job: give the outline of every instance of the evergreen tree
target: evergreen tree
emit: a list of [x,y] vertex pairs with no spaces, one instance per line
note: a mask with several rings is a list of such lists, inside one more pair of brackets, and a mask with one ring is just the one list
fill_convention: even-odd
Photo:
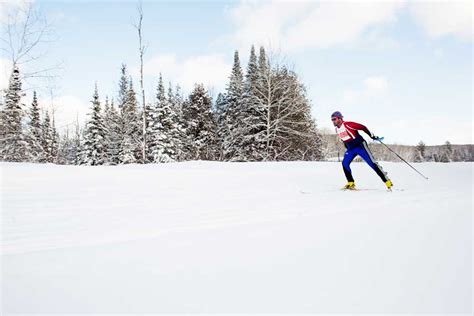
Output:
[[216,128],[211,109],[212,101],[210,97],[202,84],[197,84],[184,105],[183,110],[183,115],[186,130],[187,140],[185,147],[188,160],[211,160],[215,158],[216,147],[215,144],[215,132]]
[[146,144],[147,148],[146,150],[147,158],[146,156],[147,163],[150,162],[154,162],[151,153],[156,145],[155,142],[155,135],[156,123],[155,121],[157,116],[156,111],[156,105],[151,104],[147,102],[146,109],[146,134],[147,139]]
[[129,82],[126,65],[122,63],[121,70],[121,76],[119,82],[118,102],[118,106],[119,110],[122,110],[127,101],[128,94],[129,88]]
[[21,86],[20,73],[18,67],[15,66],[10,77],[9,85],[6,91],[4,99],[5,105],[3,115],[3,120],[0,133],[2,137],[0,140],[0,155],[2,160],[15,162],[26,161],[29,157],[28,143],[26,141],[22,126],[22,122],[24,116],[21,103]]
[[174,161],[179,161],[182,154],[182,149],[186,135],[184,129],[182,119],[182,105],[181,98],[178,91],[174,93],[171,82],[169,82],[167,98],[167,102],[169,106],[169,114],[163,114],[170,119],[163,123],[166,128],[170,143],[173,143],[173,149],[176,155],[173,157]]
[[173,100],[165,97],[165,90],[161,74],[157,91],[157,101],[155,109],[153,136],[152,141],[153,146],[150,150],[150,154],[153,162],[173,162],[178,160],[179,135],[178,114],[172,104]]
[[102,114],[103,121],[105,134],[105,140],[106,164],[111,164],[110,161],[111,160],[109,155],[110,151],[110,132],[109,134],[110,128],[110,108],[109,99],[107,95],[105,98],[104,106],[101,114]]
[[442,162],[451,162],[452,160],[452,155],[453,151],[451,143],[448,141],[446,141],[446,142],[441,150],[441,152],[439,156],[439,161]]
[[107,162],[106,155],[106,149],[105,127],[101,113],[101,109],[97,86],[96,84],[92,102],[92,112],[89,121],[87,122],[85,131],[82,158],[82,164],[91,165],[102,165]]
[[266,133],[267,109],[264,103],[259,101],[259,84],[260,74],[254,47],[252,45],[246,76],[244,87],[242,113],[242,118],[239,132],[242,136],[238,138],[241,156],[238,160],[247,161],[263,160],[266,156]]
[[53,134],[51,123],[50,115],[49,115],[48,111],[46,111],[44,116],[42,125],[41,126],[41,134],[42,132],[41,140],[43,151],[43,155],[42,162],[52,163],[53,161],[53,154],[54,150],[53,149],[54,145]]
[[242,109],[244,86],[243,76],[238,52],[234,52],[234,61],[229,84],[227,88],[225,110],[223,114],[223,120],[226,127],[220,131],[225,131],[223,143],[223,148],[225,160],[240,161],[242,158],[242,154],[240,148],[238,147],[242,142],[243,135],[241,130],[242,122]]
[[71,153],[71,158],[72,164],[77,165],[81,164],[81,153],[83,152],[82,141],[82,137],[81,139],[82,132],[78,121],[76,121],[75,131],[74,135],[72,148]]
[[[263,75],[264,76],[268,73],[270,68],[268,60],[264,47],[260,47],[259,53],[258,62],[259,85],[262,85],[266,83],[261,80]],[[262,88],[261,86],[259,87]]]
[[104,110],[104,123],[106,139],[106,148],[107,163],[111,165],[115,165],[120,162],[119,157],[120,145],[121,141],[120,128],[119,129],[120,120],[119,116],[114,106],[113,99],[109,105],[108,96],[105,101]]
[[220,161],[224,160],[224,142],[226,135],[230,134],[227,123],[225,114],[227,109],[227,100],[225,94],[219,93],[216,100],[214,110],[214,114],[216,125],[216,145],[218,149],[217,158]]
[[420,141],[417,145],[415,149],[414,161],[416,162],[420,162],[425,161],[425,156],[426,146],[424,142],[422,141]]
[[120,163],[133,163],[138,161],[141,157],[140,126],[140,121],[138,116],[136,94],[133,87],[132,79],[130,78],[128,86],[128,89],[125,100],[122,106],[121,113],[121,123],[120,130],[121,138],[119,156]]
[[176,123],[177,129],[175,132],[174,138],[176,139],[177,149],[177,157],[178,161],[186,160],[185,150],[184,145],[185,147],[187,137],[185,129],[185,123],[183,113],[183,106],[184,102],[183,97],[181,94],[181,90],[179,85],[177,85],[174,92],[171,87],[171,82],[168,92],[168,99],[174,109],[176,114],[176,118],[177,122]]
[[[6,114],[4,105],[2,100],[3,98],[3,92],[4,91],[0,90],[1,94],[0,92],[0,145],[3,145],[2,140],[4,140],[6,137],[5,132],[6,134],[6,132],[5,125],[6,127],[5,116]],[[0,159],[2,159],[1,154],[2,156],[2,152],[0,149]]]
[[52,150],[51,154],[53,159],[52,162],[55,163],[57,162],[58,153],[59,149],[59,135],[56,128],[55,121],[54,110],[53,112],[53,116],[51,129],[52,141]]
[[247,69],[245,86],[247,94],[250,93],[248,92],[254,93],[257,88],[258,79],[259,75],[259,69],[256,55],[254,46],[252,44],[249,60]]
[[65,132],[62,136],[59,142],[58,151],[58,155],[56,163],[59,164],[65,165],[70,164],[74,164],[75,162],[75,156],[74,139],[70,138],[69,133],[69,128],[67,128]]
[[177,112],[178,113],[181,118],[183,114],[183,110],[184,98],[182,95],[181,91],[181,87],[178,85],[177,84],[175,90],[174,95],[173,102],[175,105]]
[[444,147],[445,145],[445,151],[449,154],[447,155],[451,155],[453,152],[452,146],[450,142],[448,141],[446,141]]
[[137,161],[135,153],[136,149],[136,144],[138,140],[138,125],[137,127],[138,122],[136,110],[136,100],[132,82],[128,75],[126,65],[122,63],[121,70],[121,74],[119,82],[119,88],[117,101],[119,113],[117,120],[118,154],[118,163],[123,164],[134,163]]
[[33,93],[33,99],[30,110],[29,115],[28,134],[28,142],[31,154],[31,158],[33,162],[38,162],[44,160],[44,153],[42,143],[42,134],[40,114],[36,92],[35,90]]
[[156,100],[154,105],[148,105],[147,120],[147,133],[148,137],[147,141],[148,151],[147,149],[148,159],[151,162],[159,162],[160,143],[160,139],[162,131],[162,128],[158,112],[160,107],[166,102],[165,90],[161,73],[160,74],[158,84],[156,92]]

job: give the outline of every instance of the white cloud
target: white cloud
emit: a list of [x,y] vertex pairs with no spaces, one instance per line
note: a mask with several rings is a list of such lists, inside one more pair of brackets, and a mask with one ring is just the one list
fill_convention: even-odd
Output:
[[463,40],[472,40],[474,34],[472,22],[472,1],[439,1],[437,2],[431,1],[429,2],[415,2],[411,3],[410,8],[412,14],[415,20],[431,38],[437,38],[451,34]]
[[293,23],[314,6],[314,4],[308,1],[288,2],[276,1],[256,2],[244,1],[230,10],[230,15],[236,27],[236,31],[230,38],[238,47],[247,49],[253,44],[276,48],[281,46],[283,38],[283,34],[288,23]]
[[[387,24],[396,21],[397,15],[404,6],[404,2],[399,1],[383,2],[336,2],[324,1],[320,2],[308,1],[291,2],[273,1],[263,2],[243,2],[231,10],[231,16],[236,26],[236,30],[232,37],[233,42],[239,47],[248,49],[251,44],[270,46],[271,48],[285,47],[285,50],[300,51],[310,48],[327,48],[339,45],[351,44],[363,38],[365,34],[371,27]],[[379,36],[377,37],[393,46],[393,41]]]
[[390,23],[396,21],[396,16],[402,6],[402,2],[331,2],[327,1],[322,3],[317,7],[310,11],[305,18],[288,29],[285,36],[285,42],[291,48],[295,50],[301,50],[307,48],[328,48],[333,46],[353,43],[357,40],[372,26]]
[[343,98],[344,102],[349,103],[353,103],[366,100],[371,98],[383,96],[387,92],[388,88],[388,80],[383,76],[372,76],[363,80],[363,87],[359,89],[352,89],[346,90],[343,94]]
[[364,80],[364,84],[366,89],[366,92],[370,95],[377,95],[385,93],[388,87],[388,83],[386,78],[382,76],[371,76],[373,77],[369,77]]
[[[231,64],[227,63],[223,55],[216,54],[196,56],[190,57],[180,60],[173,54],[164,54],[152,58],[145,63],[144,67],[146,75],[158,77],[160,72],[166,80],[171,80],[174,84],[178,84],[186,91],[191,91],[195,83],[202,83],[208,88],[213,88],[224,89],[231,70]],[[137,73],[136,69],[132,72]]]

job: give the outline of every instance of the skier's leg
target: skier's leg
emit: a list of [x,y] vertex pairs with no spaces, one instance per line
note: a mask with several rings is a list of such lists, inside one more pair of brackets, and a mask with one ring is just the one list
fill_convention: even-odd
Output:
[[358,153],[364,160],[377,174],[382,180],[385,184],[389,179],[387,175],[383,170],[381,166],[377,163],[369,149],[367,145],[364,141],[363,146],[359,152]]
[[353,149],[348,149],[344,155],[343,161],[342,162],[344,173],[348,182],[354,182],[354,181],[350,167],[351,162],[352,162],[356,155],[356,154]]

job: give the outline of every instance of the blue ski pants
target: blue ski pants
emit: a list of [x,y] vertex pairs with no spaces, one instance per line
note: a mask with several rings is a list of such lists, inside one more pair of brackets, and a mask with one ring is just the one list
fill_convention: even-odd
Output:
[[342,162],[343,168],[347,181],[354,182],[351,169],[350,170],[350,165],[356,156],[360,156],[379,176],[385,183],[388,179],[387,175],[377,163],[373,157],[368,147],[366,142],[362,142],[360,145],[347,149]]

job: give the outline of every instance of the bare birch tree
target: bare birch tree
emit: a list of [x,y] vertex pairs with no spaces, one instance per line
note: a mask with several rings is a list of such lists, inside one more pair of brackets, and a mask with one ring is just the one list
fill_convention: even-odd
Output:
[[145,45],[143,43],[143,31],[142,27],[143,15],[142,3],[140,1],[137,7],[138,15],[138,22],[133,26],[137,29],[139,42],[140,71],[140,82],[142,98],[143,116],[143,129],[142,134],[143,132],[142,156],[142,163],[146,163],[146,157],[147,137],[146,133],[147,121],[146,105],[145,100],[144,79],[143,70],[143,57],[145,53],[146,49]]
[[[266,126],[264,138],[266,143],[266,150],[264,160],[299,159],[307,159],[308,151],[312,150],[310,147],[313,140],[317,139],[316,129],[311,117],[310,112],[309,102],[306,97],[306,92],[303,85],[299,81],[295,74],[284,67],[280,67],[277,65],[272,67],[269,63],[265,70],[260,72],[259,84],[259,88],[257,92],[257,98],[258,108],[266,112]],[[319,145],[315,143],[311,145]]]
[[52,25],[47,19],[33,3],[32,1],[24,0],[12,5],[3,4],[3,15],[1,19],[0,51],[11,63],[11,69],[17,67],[22,69],[22,77],[24,81],[30,78],[44,78],[51,79],[57,77],[52,72],[61,68],[60,62],[56,65],[44,66],[43,62],[39,67],[40,60],[48,54],[47,46],[54,41]]

